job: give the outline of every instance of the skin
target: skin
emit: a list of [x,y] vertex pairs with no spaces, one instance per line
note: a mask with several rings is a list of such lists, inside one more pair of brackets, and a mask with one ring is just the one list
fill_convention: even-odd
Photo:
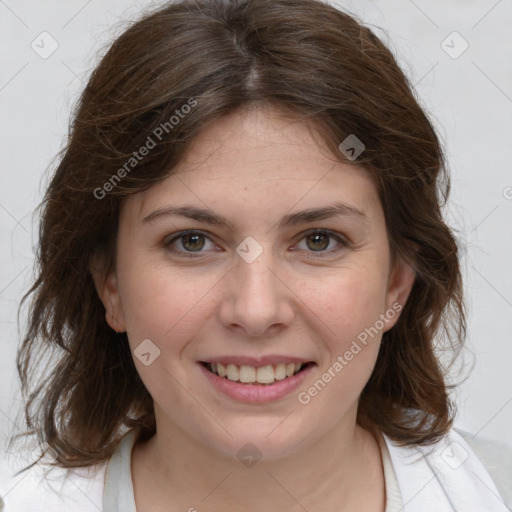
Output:
[[[202,131],[173,175],[144,192],[128,197],[120,215],[116,269],[110,273],[94,272],[97,289],[106,309],[106,319],[114,330],[127,332],[132,351],[146,338],[160,349],[160,356],[147,367],[134,357],[138,372],[154,400],[157,432],[147,443],[135,445],[132,456],[132,477],[138,511],[255,511],[272,510],[301,511],[382,511],[385,507],[384,476],[376,437],[356,424],[358,398],[372,372],[377,356],[382,333],[376,336],[306,405],[299,404],[296,394],[312,385],[350,346],[353,340],[396,303],[404,305],[414,281],[414,272],[400,260],[392,267],[383,210],[374,184],[363,168],[337,161],[316,143],[304,122],[291,122],[281,110],[259,107],[228,115]],[[203,376],[196,362],[223,355],[255,355],[281,354],[301,357],[317,363],[298,391],[269,404],[243,404],[221,395]],[[365,215],[346,215],[285,227],[278,226],[282,215],[344,202]],[[162,215],[144,223],[143,218],[164,207],[186,205],[209,209],[233,222],[230,228],[181,217]],[[185,229],[197,229],[207,234],[198,257],[188,257],[181,238],[169,244],[174,235]],[[238,245],[250,235],[264,250],[256,260],[249,264],[235,252]],[[236,453],[249,441],[262,453],[262,459],[250,469],[240,462]],[[347,241],[342,244],[333,237],[321,237],[321,243],[306,233],[310,229],[329,230]],[[399,317],[398,313],[381,331],[389,330]]]

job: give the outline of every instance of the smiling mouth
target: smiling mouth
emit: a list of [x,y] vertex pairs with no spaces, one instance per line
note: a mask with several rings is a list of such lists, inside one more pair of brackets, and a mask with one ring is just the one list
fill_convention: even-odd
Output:
[[314,364],[313,362],[303,363],[280,363],[273,365],[269,365],[258,367],[243,365],[201,362],[201,364],[212,373],[220,377],[235,382],[252,385],[270,385],[278,381],[285,380],[303,371],[308,367]]

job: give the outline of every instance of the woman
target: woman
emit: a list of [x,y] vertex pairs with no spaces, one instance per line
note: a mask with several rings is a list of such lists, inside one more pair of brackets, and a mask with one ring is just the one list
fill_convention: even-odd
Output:
[[[440,141],[393,57],[371,31],[329,5],[313,0],[182,1],[170,3],[135,24],[117,39],[93,73],[77,107],[68,145],[43,201],[39,277],[30,292],[33,298],[29,328],[17,359],[27,399],[27,424],[45,448],[46,458],[1,485],[6,510],[232,511],[301,510],[345,511],[506,510],[512,500],[507,480],[512,474],[510,448],[500,448],[499,468],[490,446],[467,439],[452,429],[453,413],[443,372],[433,349],[440,337],[457,351],[464,339],[465,323],[457,245],[439,210],[448,190]],[[51,368],[41,381],[34,368],[46,353]]]

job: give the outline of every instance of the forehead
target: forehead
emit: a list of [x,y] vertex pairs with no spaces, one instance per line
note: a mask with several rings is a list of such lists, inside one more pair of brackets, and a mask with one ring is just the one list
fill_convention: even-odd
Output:
[[[321,149],[313,137],[307,124],[289,112],[266,106],[257,108],[246,108],[221,118],[200,132],[191,145],[184,160],[178,167],[177,172],[183,174],[200,170],[206,178],[209,173],[216,178],[240,176],[248,179],[252,173],[253,179],[291,178],[301,178],[318,179],[313,170],[330,166],[336,161],[325,149]],[[244,170],[257,172],[242,172]]]
[[318,207],[323,204],[341,201],[365,211],[379,208],[380,202],[373,182],[366,170],[356,165],[341,162],[318,144],[318,136],[314,136],[306,123],[291,117],[288,113],[267,107],[242,110],[221,118],[201,131],[191,144],[184,158],[169,177],[145,191],[130,197],[128,207],[140,220],[153,208],[171,203],[190,204],[222,210],[234,208],[241,214],[252,209],[252,215],[263,216],[277,205],[282,209],[290,209],[297,205],[304,209]]

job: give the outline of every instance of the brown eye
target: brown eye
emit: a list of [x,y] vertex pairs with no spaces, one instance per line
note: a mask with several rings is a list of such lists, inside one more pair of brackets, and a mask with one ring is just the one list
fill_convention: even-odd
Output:
[[181,243],[183,248],[188,251],[194,252],[199,251],[204,247],[205,243],[205,239],[204,235],[200,234],[188,234],[181,237]]
[[330,240],[330,236],[325,233],[314,233],[306,236],[306,243],[308,248],[314,251],[322,251],[326,249],[329,245]]
[[178,256],[189,257],[195,257],[206,256],[209,251],[217,249],[210,237],[199,231],[190,230],[175,234],[170,240],[164,241],[164,245],[167,250]]
[[340,251],[347,248],[349,244],[343,235],[328,231],[317,229],[304,233],[302,238],[295,248],[295,250],[305,251],[307,253],[311,256],[320,257],[332,255],[336,254]]

